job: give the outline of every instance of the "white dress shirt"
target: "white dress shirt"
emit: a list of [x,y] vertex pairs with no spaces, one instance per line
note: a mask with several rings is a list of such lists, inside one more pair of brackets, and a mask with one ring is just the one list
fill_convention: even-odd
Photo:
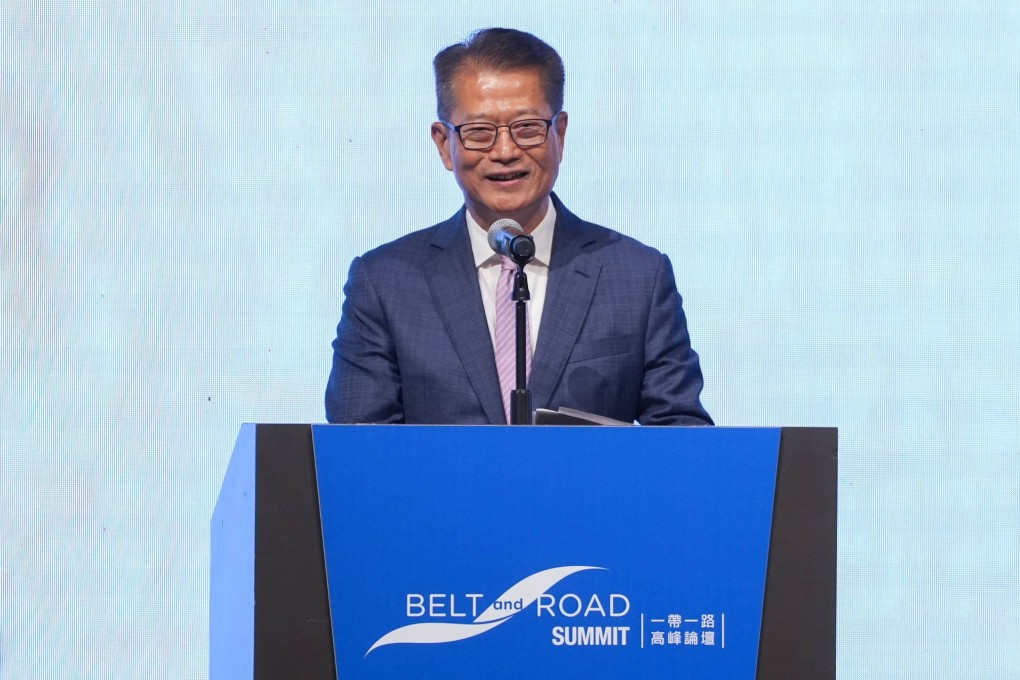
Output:
[[[530,234],[534,238],[536,251],[534,258],[525,266],[531,299],[528,303],[528,318],[532,349],[534,351],[539,333],[549,272],[549,265],[556,218],[556,212],[551,199],[547,199],[547,211],[541,222]],[[474,219],[469,211],[465,211],[468,230],[490,337],[495,347],[495,295],[501,269],[501,258],[489,247],[487,240],[487,230]]]

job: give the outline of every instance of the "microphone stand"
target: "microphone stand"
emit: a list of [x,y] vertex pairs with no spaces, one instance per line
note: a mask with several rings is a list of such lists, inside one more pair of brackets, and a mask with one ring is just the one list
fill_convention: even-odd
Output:
[[516,389],[511,392],[511,425],[532,425],[532,420],[531,392],[527,388],[527,366],[526,357],[527,335],[527,303],[530,299],[527,277],[523,267],[530,258],[524,259],[514,258],[518,267],[515,275],[511,299],[516,302]]

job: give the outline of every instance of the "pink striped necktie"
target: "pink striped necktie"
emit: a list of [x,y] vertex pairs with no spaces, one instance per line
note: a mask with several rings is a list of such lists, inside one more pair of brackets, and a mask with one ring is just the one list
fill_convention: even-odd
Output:
[[[511,422],[510,392],[516,388],[516,302],[511,299],[514,279],[517,267],[512,259],[503,256],[500,276],[496,290],[495,321],[495,357],[507,424]],[[532,360],[532,347],[530,335],[530,324],[526,324],[526,376],[530,379]]]

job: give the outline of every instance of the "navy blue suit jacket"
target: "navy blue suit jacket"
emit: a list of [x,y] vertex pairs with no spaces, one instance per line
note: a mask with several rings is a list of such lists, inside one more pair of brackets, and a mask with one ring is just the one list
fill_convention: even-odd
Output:
[[[505,424],[492,344],[485,317],[463,208],[449,220],[386,244],[352,261],[325,399],[328,422],[471,424]],[[713,423],[699,401],[703,382],[697,355],[691,347],[686,322],[670,262],[665,255],[617,232],[578,219],[554,197],[557,215],[543,317],[534,351],[530,387],[534,408],[569,407],[629,422],[678,425]]]

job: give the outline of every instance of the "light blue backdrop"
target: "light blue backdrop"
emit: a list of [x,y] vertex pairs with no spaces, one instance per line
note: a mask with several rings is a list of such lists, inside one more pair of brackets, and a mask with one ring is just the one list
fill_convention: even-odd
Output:
[[0,372],[0,678],[202,678],[207,673],[208,522],[238,427],[244,421],[323,421],[322,396],[347,265],[355,254],[454,213],[461,197],[427,136],[434,109],[430,64],[435,51],[482,25],[510,25],[535,32],[560,50],[567,65],[570,124],[558,192],[573,211],[658,246],[672,257],[706,378],[705,406],[724,425],[837,425],[841,433],[838,676],[842,678],[1020,678],[1020,93],[1020,9],[998,2],[694,2],[496,3],[69,2],[0,0]]

